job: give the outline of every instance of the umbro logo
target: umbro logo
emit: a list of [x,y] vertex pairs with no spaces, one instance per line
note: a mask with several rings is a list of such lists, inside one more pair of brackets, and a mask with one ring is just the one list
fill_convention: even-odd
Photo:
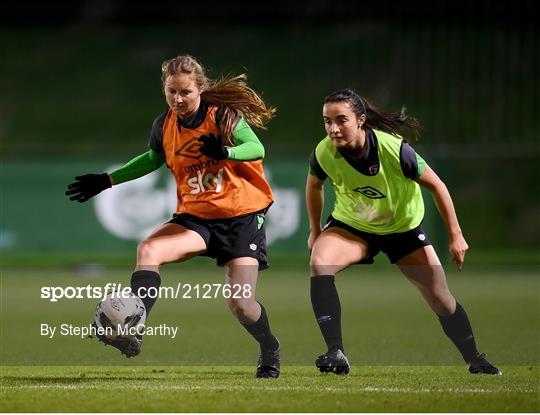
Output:
[[365,186],[363,187],[358,187],[354,189],[353,190],[360,193],[365,196],[372,199],[379,199],[387,197],[383,194],[383,193],[376,189],[370,186]]
[[182,156],[188,158],[197,159],[201,158],[202,155],[199,150],[201,146],[200,142],[196,140],[192,140],[187,142],[178,150],[175,153],[176,156]]

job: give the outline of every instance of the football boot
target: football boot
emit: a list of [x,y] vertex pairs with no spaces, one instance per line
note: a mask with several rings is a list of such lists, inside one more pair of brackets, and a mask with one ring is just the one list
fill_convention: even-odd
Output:
[[276,338],[278,345],[276,350],[271,350],[261,351],[258,361],[256,371],[256,378],[278,378],[280,374],[280,363],[281,359],[280,350],[280,345],[278,339]]
[[[142,348],[142,335],[137,335],[132,338],[126,338],[120,337],[116,339],[110,339],[104,335],[96,334],[96,336],[100,342],[104,343],[105,345],[109,345],[116,348],[124,355],[128,358],[137,356],[141,352]],[[97,327],[94,322],[93,324],[96,329],[97,334]]]
[[485,354],[478,354],[469,364],[469,372],[473,374],[479,374],[498,375],[498,376],[502,375],[502,372],[488,361],[485,357]]
[[341,350],[337,348],[333,348],[326,353],[322,355],[317,358],[315,363],[317,368],[323,373],[334,373],[340,375],[348,375],[350,368],[349,362],[347,358]]

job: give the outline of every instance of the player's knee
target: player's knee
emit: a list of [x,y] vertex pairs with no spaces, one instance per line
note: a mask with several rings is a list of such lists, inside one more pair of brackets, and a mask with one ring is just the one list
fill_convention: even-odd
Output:
[[151,240],[147,240],[140,242],[137,248],[137,263],[144,265],[160,265],[159,256],[159,251],[156,246],[155,242]]
[[342,267],[335,265],[336,260],[331,258],[327,255],[318,252],[314,252],[311,256],[310,261],[310,270],[311,276],[324,275],[334,275],[341,270]]
[[317,250],[312,252],[310,259],[310,265],[311,267],[315,267],[328,266],[336,263],[335,259],[331,258],[328,254],[321,250]]

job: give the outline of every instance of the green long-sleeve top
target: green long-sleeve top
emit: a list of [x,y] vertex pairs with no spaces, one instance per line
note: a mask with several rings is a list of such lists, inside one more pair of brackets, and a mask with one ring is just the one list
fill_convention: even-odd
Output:
[[[242,116],[233,131],[232,140],[235,146],[229,147],[229,155],[228,159],[240,161],[251,161],[264,158],[265,152],[263,145]],[[165,155],[154,150],[150,150],[134,158],[118,169],[110,173],[114,185],[118,184],[141,177],[161,167],[165,161]]]

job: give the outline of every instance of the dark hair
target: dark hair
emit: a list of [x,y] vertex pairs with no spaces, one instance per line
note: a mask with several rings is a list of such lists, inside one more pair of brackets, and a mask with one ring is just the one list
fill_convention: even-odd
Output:
[[380,130],[393,135],[402,137],[413,141],[419,138],[421,126],[417,119],[406,114],[406,108],[402,107],[401,111],[397,112],[385,112],[379,109],[367,99],[362,97],[351,89],[343,89],[334,92],[324,98],[324,104],[331,102],[345,102],[349,104],[354,113],[358,116],[365,114],[366,118],[365,125],[370,128]]

